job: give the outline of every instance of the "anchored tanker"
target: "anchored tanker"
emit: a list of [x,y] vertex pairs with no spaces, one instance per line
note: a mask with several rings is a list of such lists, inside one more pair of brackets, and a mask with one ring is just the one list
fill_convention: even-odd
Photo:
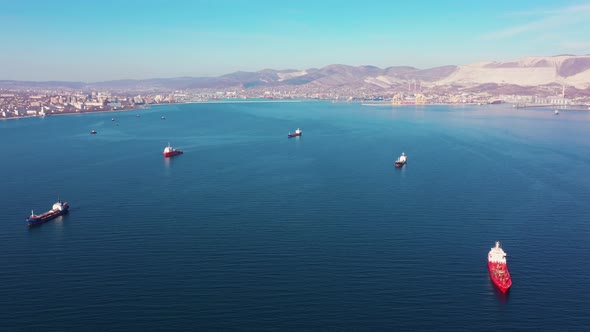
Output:
[[28,226],[33,226],[39,224],[44,223],[53,219],[68,212],[69,206],[67,202],[63,202],[60,200],[53,204],[52,209],[40,215],[35,215],[33,211],[31,211],[31,215],[25,220],[28,222]]
[[293,133],[289,133],[288,136],[289,138],[294,137],[301,136],[302,132],[301,129],[297,128],[295,132]]
[[511,287],[512,283],[511,277],[507,267],[506,254],[500,246],[500,241],[495,241],[495,247],[491,249],[488,255],[488,267],[490,276],[494,284],[503,292],[505,292]]
[[406,164],[407,160],[407,155],[406,157],[405,153],[401,153],[403,154],[395,161],[395,167],[400,168]]

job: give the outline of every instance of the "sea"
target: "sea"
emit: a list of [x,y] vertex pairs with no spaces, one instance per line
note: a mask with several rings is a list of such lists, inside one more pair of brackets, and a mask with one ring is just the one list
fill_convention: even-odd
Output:
[[[231,330],[348,331],[583,331],[590,327],[590,113],[544,108],[513,108],[508,105],[402,106],[321,101],[229,102],[162,105],[139,110],[0,121],[0,209],[0,329],[6,331],[227,331]],[[505,295],[491,283],[487,269],[487,254],[496,241],[501,241],[514,284]],[[70,203],[70,213],[33,229],[24,221],[33,209],[38,214],[48,210],[58,198]],[[161,152],[169,143],[185,154],[165,159]],[[400,153],[406,153],[409,162],[399,170],[393,164]],[[286,137],[299,127],[304,132],[300,138]]]

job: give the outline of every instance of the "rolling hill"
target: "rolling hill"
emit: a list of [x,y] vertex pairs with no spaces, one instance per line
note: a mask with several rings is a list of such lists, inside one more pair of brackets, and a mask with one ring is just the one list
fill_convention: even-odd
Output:
[[450,86],[471,91],[523,91],[528,93],[535,90],[531,87],[558,85],[566,85],[582,91],[590,91],[590,55],[558,55],[546,56],[526,57],[516,61],[506,62],[483,62],[458,66],[452,65],[423,69],[406,66],[395,66],[384,68],[366,65],[362,66],[354,66],[335,64],[320,68],[301,70],[292,69],[282,70],[266,69],[255,72],[246,72],[240,71],[215,77],[190,77],[160,78],[137,80],[119,80],[89,83],[52,81],[48,82],[10,81],[0,81],[0,89],[22,88],[27,89],[43,88],[84,90],[85,89],[105,89],[135,91],[170,91],[192,89],[223,89],[234,88],[238,89],[288,87],[331,88],[347,88],[354,89],[365,88],[389,90],[416,82],[426,88]]

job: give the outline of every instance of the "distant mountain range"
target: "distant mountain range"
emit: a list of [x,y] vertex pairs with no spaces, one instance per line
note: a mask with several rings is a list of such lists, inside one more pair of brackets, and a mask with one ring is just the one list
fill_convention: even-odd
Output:
[[425,89],[444,89],[450,87],[473,92],[516,93],[535,93],[539,87],[554,88],[564,85],[583,94],[590,93],[590,55],[560,55],[543,57],[527,57],[513,62],[484,62],[459,66],[451,65],[425,69],[403,66],[388,67],[383,69],[373,66],[352,66],[335,64],[318,69],[314,68],[305,70],[279,70],[267,69],[255,72],[237,72],[216,77],[194,77],[160,78],[137,80],[118,80],[92,83],[55,81],[41,82],[17,81],[0,80],[0,88],[12,89],[16,88],[35,89],[43,88],[84,90],[85,89],[110,89],[115,90],[163,92],[176,90],[197,89],[237,89],[293,87],[320,89],[325,88],[358,89],[363,88],[375,91],[381,90],[388,91],[402,88],[414,83]]

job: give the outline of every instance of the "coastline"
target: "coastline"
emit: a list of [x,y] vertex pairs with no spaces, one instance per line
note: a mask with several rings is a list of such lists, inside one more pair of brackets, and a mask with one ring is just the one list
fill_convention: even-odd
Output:
[[34,118],[42,118],[56,116],[78,115],[104,113],[113,113],[133,111],[149,109],[154,106],[185,105],[183,104],[220,104],[243,103],[295,103],[305,101],[300,99],[292,100],[235,100],[227,99],[229,100],[199,101],[194,101],[171,103],[150,104],[141,106],[141,107],[112,110],[91,111],[58,113],[49,113],[44,116],[36,115],[31,115],[12,117],[1,117],[0,120],[12,120]]
[[[32,115],[12,117],[4,117],[0,118],[0,120],[15,120],[20,119],[39,118],[43,118],[56,116],[79,115],[89,114],[106,113],[115,113],[146,109],[154,105],[148,105],[150,106],[133,108],[124,109],[110,110],[92,111],[76,112],[54,113],[49,113],[44,116],[36,115]],[[159,105],[171,105],[169,104],[156,104]]]
[[[88,111],[80,112],[51,113],[44,116],[34,115],[29,115],[14,117],[0,117],[0,120],[15,120],[35,118],[42,118],[56,116],[78,115],[104,113],[114,113],[144,110],[159,106],[181,105],[190,104],[229,104],[252,103],[291,103],[310,102],[314,101],[318,102],[330,100],[306,99],[280,99],[276,100],[258,99],[227,99],[223,100],[191,101],[170,103],[149,104],[138,107],[113,110]],[[394,107],[413,106],[417,107],[440,106],[487,106],[490,104],[470,103],[453,104],[441,103],[419,104],[392,104],[389,102],[352,102],[359,103],[363,106],[372,107],[387,106]],[[552,105],[533,105],[525,107],[530,109],[551,108],[555,108],[564,111],[590,111],[586,105],[572,105],[568,107]],[[510,105],[515,105],[517,104],[504,103]]]
[[526,109],[524,108],[533,109],[554,109],[562,111],[590,111],[590,108],[586,108],[589,106],[583,105],[570,105],[569,107],[565,107],[562,105],[533,105],[525,107],[515,107],[516,104],[512,103],[493,104],[471,103],[458,103],[454,104],[450,103],[440,103],[418,104],[393,104],[388,102],[380,103],[366,103],[362,102],[360,105],[370,107],[382,107],[387,106],[392,107],[396,107],[413,106],[417,107],[440,106],[477,106],[482,107],[489,106],[508,105],[512,105],[512,109]]

